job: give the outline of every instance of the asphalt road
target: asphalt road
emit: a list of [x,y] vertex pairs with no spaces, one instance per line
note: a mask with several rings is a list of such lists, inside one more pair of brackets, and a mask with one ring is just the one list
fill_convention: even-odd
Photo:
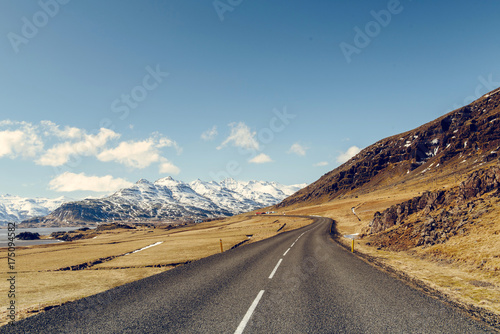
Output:
[[283,233],[275,237],[212,256],[139,281],[128,284],[48,311],[18,322],[14,326],[0,327],[0,333],[491,333],[495,331],[464,314],[412,288],[365,263],[333,242],[329,236],[331,219],[319,218],[314,224],[295,231]]

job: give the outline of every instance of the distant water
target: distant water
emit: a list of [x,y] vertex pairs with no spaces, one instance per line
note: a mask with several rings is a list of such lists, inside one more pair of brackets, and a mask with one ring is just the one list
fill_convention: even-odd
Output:
[[[16,228],[16,235],[17,235],[23,232],[27,232],[38,233],[41,235],[49,235],[54,232],[67,231],[75,230],[81,227],[60,227],[58,228]],[[32,240],[23,240],[15,239],[15,243],[16,247],[25,246],[47,244],[62,242],[56,239]],[[3,229],[3,227],[0,231],[0,247],[8,247],[8,228]]]

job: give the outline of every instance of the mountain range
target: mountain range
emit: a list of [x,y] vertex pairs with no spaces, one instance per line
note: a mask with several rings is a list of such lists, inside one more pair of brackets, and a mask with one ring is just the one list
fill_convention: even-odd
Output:
[[6,194],[8,195],[0,195],[0,224],[4,224],[8,222],[19,222],[37,216],[43,216],[47,215],[61,205],[72,200],[73,199],[64,196],[53,199],[43,198],[25,198],[18,196]]
[[29,227],[44,226],[92,225],[97,223],[113,221],[151,220],[162,221],[182,221],[230,216],[264,207],[274,205],[302,188],[305,184],[286,186],[276,182],[256,181],[237,181],[233,179],[226,179],[218,183],[214,181],[208,182],[198,180],[188,183],[176,180],[169,176],[153,182],[142,179],[131,186],[120,190],[110,196],[98,199],[86,199],[78,201],[64,203],[47,215],[24,220],[20,226]]

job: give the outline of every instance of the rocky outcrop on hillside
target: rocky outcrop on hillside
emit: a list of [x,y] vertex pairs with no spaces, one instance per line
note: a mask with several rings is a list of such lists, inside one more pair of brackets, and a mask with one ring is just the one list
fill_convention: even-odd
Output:
[[457,198],[459,202],[463,202],[471,198],[475,197],[480,196],[488,192],[495,190],[497,191],[496,195],[498,195],[500,187],[500,166],[496,166],[483,170],[476,171],[469,176],[465,181],[460,184],[458,191]]
[[472,103],[411,131],[384,139],[366,148],[350,160],[322,177],[317,181],[281,202],[277,207],[282,207],[316,201],[327,201],[369,184],[375,186],[389,178],[402,180],[424,170],[431,165],[442,168],[449,161],[458,157],[465,159],[472,157],[479,163],[496,159],[498,155],[497,150],[500,146],[500,89],[497,89]]
[[445,191],[440,191],[436,192],[427,192],[420,196],[396,205],[392,206],[381,213],[377,211],[374,215],[374,218],[370,224],[370,234],[381,232],[395,225],[399,225],[410,215],[417,212],[422,211],[426,214],[428,214],[436,209],[448,200]]
[[[478,170],[469,175],[459,186],[446,191],[442,190],[433,192],[429,192],[399,204],[392,206],[381,213],[376,212],[372,221],[369,226],[368,234],[382,233],[373,240],[372,244],[394,250],[403,250],[419,246],[429,246],[445,242],[454,235],[466,233],[469,225],[473,224],[475,219],[490,211],[482,195],[500,198],[500,164],[486,169]],[[394,226],[398,228],[383,232]],[[409,219],[412,214],[417,216]]]

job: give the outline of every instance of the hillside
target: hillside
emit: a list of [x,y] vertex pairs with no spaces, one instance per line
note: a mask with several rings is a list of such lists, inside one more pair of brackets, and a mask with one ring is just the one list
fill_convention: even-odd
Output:
[[500,324],[500,217],[500,163],[498,152],[500,145],[500,89],[496,89],[470,104],[410,131],[383,139],[363,150],[350,160],[275,206],[292,214],[322,215],[335,220],[340,242],[351,248],[351,238],[356,238],[356,251],[368,260],[405,279],[411,284],[455,305],[499,328]]
[[198,180],[188,183],[176,180],[171,177],[166,177],[153,182],[142,179],[131,186],[120,190],[110,196],[98,199],[87,199],[80,201],[65,203],[46,216],[29,219],[22,222],[19,227],[62,226],[92,225],[110,221],[184,221],[220,217],[226,217],[268,206],[273,205],[295,192],[305,185],[285,186],[275,182],[255,181],[242,182],[231,179],[226,179],[219,183]]
[[[376,212],[366,232],[370,235],[379,233],[379,235],[371,238],[373,245],[393,250],[406,250],[420,246],[426,247],[445,243],[452,237],[466,234],[477,225],[483,217],[498,208],[500,200],[500,163],[490,167],[474,171],[462,182],[457,186],[424,193],[407,201],[392,206],[381,212]],[[494,235],[500,234],[500,230],[494,228],[490,231]],[[488,260],[483,259],[483,266]],[[500,267],[500,261],[495,261]],[[394,225],[398,228],[391,229]]]
[[347,162],[323,176],[317,181],[281,202],[277,207],[287,207],[295,204],[299,206],[328,201],[348,194],[365,193],[373,189],[395,184],[414,178],[433,169],[445,174],[453,173],[457,169],[471,170],[484,163],[497,159],[498,155],[497,151],[500,146],[500,88],[466,106],[451,112],[433,121],[407,132],[383,139],[363,150]]

